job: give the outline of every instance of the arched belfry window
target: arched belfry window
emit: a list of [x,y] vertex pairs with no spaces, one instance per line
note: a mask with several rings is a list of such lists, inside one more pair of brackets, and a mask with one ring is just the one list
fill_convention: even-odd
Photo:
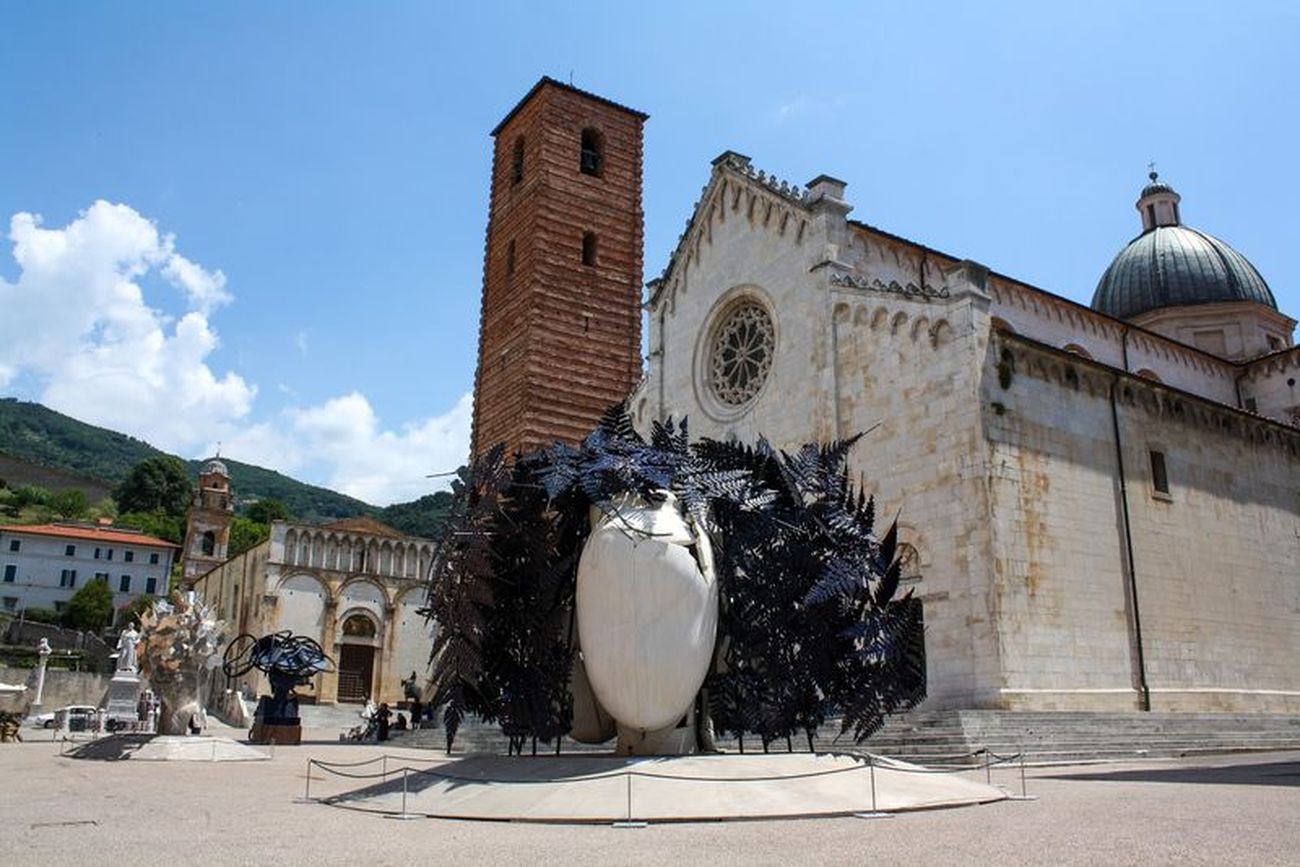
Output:
[[512,164],[512,183],[518,183],[523,180],[525,161],[525,140],[522,135],[515,140],[513,147]]
[[215,552],[215,533],[212,531],[208,531],[203,534],[201,541],[201,551],[204,556],[212,556]]
[[595,176],[601,176],[603,165],[603,142],[602,137],[598,131],[592,128],[586,128],[581,133],[580,169],[582,173]]
[[592,232],[585,232],[582,238],[582,265],[592,266],[596,264],[597,250],[597,236]]

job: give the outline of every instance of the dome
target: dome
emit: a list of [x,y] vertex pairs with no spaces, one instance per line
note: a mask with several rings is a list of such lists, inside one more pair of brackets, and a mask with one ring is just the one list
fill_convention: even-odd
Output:
[[229,474],[225,465],[222,461],[214,458],[206,463],[202,470],[202,475],[208,475],[217,474],[228,478]]
[[1128,319],[1153,310],[1176,306],[1243,301],[1256,302],[1277,310],[1276,302],[1265,280],[1246,258],[1226,243],[1208,234],[1181,224],[1177,208],[1179,196],[1169,185],[1157,181],[1153,171],[1151,182],[1143,191],[1137,205],[1146,230],[1120,251],[1099,280],[1091,305],[1093,309],[1119,319]]

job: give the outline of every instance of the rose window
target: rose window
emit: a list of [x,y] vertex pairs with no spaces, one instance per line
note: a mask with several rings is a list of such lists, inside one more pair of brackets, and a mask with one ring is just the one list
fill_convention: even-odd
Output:
[[716,330],[710,356],[710,380],[712,389],[720,401],[731,406],[742,406],[756,396],[769,374],[774,347],[774,333],[771,319],[763,307],[753,302],[745,302],[733,310]]

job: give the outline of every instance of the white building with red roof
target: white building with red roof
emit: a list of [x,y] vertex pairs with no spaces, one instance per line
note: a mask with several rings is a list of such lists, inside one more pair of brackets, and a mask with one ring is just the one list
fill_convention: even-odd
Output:
[[0,608],[8,612],[17,612],[27,608],[63,609],[77,590],[96,579],[106,580],[112,592],[114,607],[121,608],[142,595],[166,595],[172,564],[181,546],[130,528],[79,523],[54,523],[28,526],[0,526]]

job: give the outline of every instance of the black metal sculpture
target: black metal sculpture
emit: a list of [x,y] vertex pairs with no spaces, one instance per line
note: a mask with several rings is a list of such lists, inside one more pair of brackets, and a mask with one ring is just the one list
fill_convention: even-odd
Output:
[[267,675],[273,694],[260,696],[255,715],[255,723],[249,738],[258,743],[272,737],[275,727],[296,728],[300,727],[296,686],[309,685],[314,675],[332,670],[334,663],[317,642],[305,636],[297,636],[287,630],[258,638],[246,633],[239,636],[226,648],[221,669],[229,678],[238,679],[255,668]]
[[648,442],[635,431],[624,407],[613,407],[579,448],[559,444],[506,462],[500,446],[463,471],[454,487],[456,499],[431,571],[427,612],[440,627],[431,652],[433,702],[443,704],[448,750],[466,712],[499,724],[517,750],[526,738],[548,742],[568,732],[574,715],[569,683],[573,666],[575,579],[592,509],[631,495],[653,504],[670,491],[712,542],[720,591],[720,616],[714,663],[696,706],[716,731],[740,737],[756,733],[764,747],[802,732],[811,746],[817,728],[838,716],[841,730],[859,743],[883,725],[885,715],[915,705],[925,694],[924,643],[920,607],[909,591],[900,598],[896,524],[880,538],[874,534],[874,502],[851,484],[846,456],[859,437],[784,453],[761,441],[755,446],[709,440],[689,443],[685,424],[655,424]]

